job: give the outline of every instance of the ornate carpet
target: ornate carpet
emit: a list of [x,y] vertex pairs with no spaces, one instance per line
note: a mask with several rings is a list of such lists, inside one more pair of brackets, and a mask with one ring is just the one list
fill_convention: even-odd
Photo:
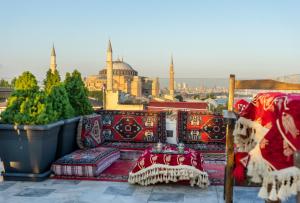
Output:
[[222,115],[204,114],[200,112],[190,111],[179,111],[178,114],[177,127],[178,133],[177,131],[179,141],[187,143],[225,143],[226,131],[226,124],[224,119]]
[[105,140],[112,142],[116,141],[129,142],[159,142],[157,141],[165,142],[166,138],[166,125],[165,120],[166,114],[163,112],[137,111],[111,111],[105,110],[96,112],[102,116],[102,134]]
[[[58,176],[60,177],[52,176],[51,178],[57,179],[74,180],[81,180],[100,181],[123,182],[128,182],[128,176],[129,172],[133,169],[139,156],[141,155],[142,151],[127,151],[125,152],[121,152],[121,158],[115,162],[98,176],[96,177],[90,177],[84,178],[86,177],[64,176]],[[203,168],[207,171],[209,179],[211,185],[223,185],[224,181],[225,153],[204,153],[203,156],[204,159]],[[186,181],[178,184],[188,184]]]

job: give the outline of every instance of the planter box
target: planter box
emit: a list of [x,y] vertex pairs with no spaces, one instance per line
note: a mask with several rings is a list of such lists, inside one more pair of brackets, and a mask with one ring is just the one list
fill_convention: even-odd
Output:
[[61,125],[65,122],[61,121],[60,121],[46,125],[18,125],[0,124],[0,157],[3,162],[5,171],[3,174],[4,180],[33,180],[38,181],[47,178],[51,172],[50,168],[53,161],[55,161],[57,148],[58,135]]
[[72,118],[64,120],[64,125],[61,126],[58,137],[58,144],[56,157],[57,159],[62,157],[65,155],[70,153],[74,151],[78,148],[77,145],[76,139],[77,133],[77,129],[80,118],[80,116],[78,117]]

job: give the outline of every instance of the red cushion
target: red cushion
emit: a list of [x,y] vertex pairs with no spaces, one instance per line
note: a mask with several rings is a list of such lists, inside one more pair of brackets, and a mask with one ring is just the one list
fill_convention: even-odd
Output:
[[81,117],[78,127],[77,142],[78,145],[80,149],[87,148],[93,148],[99,146],[104,140],[101,133],[102,128],[101,115],[88,115],[90,116],[85,116]]

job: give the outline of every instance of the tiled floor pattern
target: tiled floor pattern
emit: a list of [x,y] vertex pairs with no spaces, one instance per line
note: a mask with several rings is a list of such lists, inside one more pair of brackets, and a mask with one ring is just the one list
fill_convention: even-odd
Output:
[[[145,203],[143,202],[155,203],[223,203],[223,186],[210,186],[208,189],[204,190],[194,187],[178,185],[158,185],[143,187],[145,186],[131,185],[127,183],[91,181],[74,181],[52,180],[48,180],[41,182],[0,182],[0,203],[90,203],[100,202],[103,203]],[[253,203],[264,202],[257,197],[258,188],[235,187],[234,198],[234,203]],[[285,203],[292,203],[296,202],[295,198],[291,198]]]

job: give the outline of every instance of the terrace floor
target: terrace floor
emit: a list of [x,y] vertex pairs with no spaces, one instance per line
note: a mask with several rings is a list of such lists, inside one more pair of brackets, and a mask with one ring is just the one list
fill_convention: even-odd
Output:
[[[93,203],[97,202],[106,203],[106,202],[113,203],[142,203],[146,202],[159,203],[169,203],[173,202],[184,203],[219,203],[223,202],[223,186],[210,186],[208,189],[204,190],[194,187],[172,184],[147,186],[131,185],[127,183],[98,181],[77,181],[48,179],[48,180],[41,182],[20,182],[8,181],[0,182],[0,203],[83,203]],[[235,187],[234,194],[234,203],[252,203],[265,202],[257,197],[258,188],[242,187]],[[297,202],[294,196],[285,202],[292,203]]]

